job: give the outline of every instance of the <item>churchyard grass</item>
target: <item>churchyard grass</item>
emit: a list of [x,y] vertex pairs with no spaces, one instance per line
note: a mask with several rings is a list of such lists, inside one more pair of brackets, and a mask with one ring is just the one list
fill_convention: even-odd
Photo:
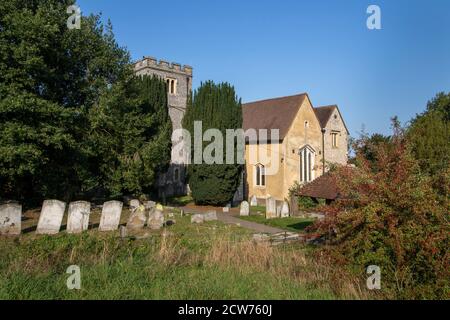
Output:
[[[252,242],[250,231],[234,225],[226,225],[218,221],[201,224],[190,224],[190,216],[181,216],[177,213],[169,219],[175,219],[176,223],[161,230],[145,230],[146,236],[141,239],[119,237],[119,232],[99,232],[95,225],[99,215],[95,209],[92,214],[95,227],[79,235],[71,235],[63,231],[56,235],[38,235],[33,231],[25,233],[19,238],[0,237],[0,299],[315,299],[364,298],[368,293],[360,289],[359,281],[352,278],[334,277],[339,271],[326,264],[316,262],[309,256],[315,249],[307,248],[300,244],[272,246]],[[81,289],[69,290],[66,285],[67,277],[66,270],[72,264],[81,268]],[[120,223],[127,221],[124,213]],[[32,225],[31,218],[25,223]]]

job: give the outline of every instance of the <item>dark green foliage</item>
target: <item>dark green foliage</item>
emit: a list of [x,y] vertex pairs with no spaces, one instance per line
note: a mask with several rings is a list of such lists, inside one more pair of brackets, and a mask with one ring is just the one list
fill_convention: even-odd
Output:
[[428,103],[426,111],[421,114],[416,116],[411,122],[411,124],[406,133],[410,139],[414,156],[419,162],[422,171],[432,176],[434,187],[444,196],[448,196],[448,189],[450,170],[450,128],[449,124],[450,118],[450,94],[440,93]]
[[[164,114],[142,116],[146,112],[154,112],[149,106],[161,110],[165,104],[158,90],[156,103],[150,102],[155,98],[149,96],[144,104],[138,94],[139,86],[132,83],[133,73],[128,52],[116,44],[110,23],[105,27],[101,24],[99,16],[82,17],[80,29],[68,30],[66,9],[75,1],[42,0],[38,1],[9,0],[0,2],[0,197],[25,201],[35,199],[39,202],[44,198],[58,198],[66,200],[85,197],[90,192],[103,187],[115,195],[119,194],[117,183],[123,180],[125,184],[123,188],[134,192],[148,186],[154,170],[145,166],[158,167],[161,163],[154,161],[150,164],[157,152],[164,158],[166,154],[167,121]],[[137,164],[129,158],[141,147],[139,155],[147,165]],[[144,181],[136,179],[136,167],[143,168]],[[114,127],[111,132],[102,131],[105,139],[101,139],[97,130],[110,129]],[[119,163],[123,166],[117,170],[118,166],[110,166],[111,162]],[[147,143],[154,134],[153,145]],[[143,129],[145,125],[153,126],[152,129]],[[125,166],[130,161],[130,167]]]
[[100,101],[98,105],[92,108],[89,117],[91,124],[90,144],[94,155],[93,162],[98,165],[96,174],[99,178],[95,187],[106,191],[112,197],[130,193],[136,196],[151,190],[157,178],[157,175],[165,170],[170,161],[171,139],[172,125],[168,113],[166,86],[163,80],[156,77],[145,76],[141,78],[135,78],[127,83],[114,86]]
[[[194,121],[202,121],[202,130],[204,133],[207,129],[214,128],[220,130],[224,139],[223,148],[223,164],[205,164],[207,163],[189,165],[188,172],[189,185],[192,191],[192,196],[197,204],[223,205],[231,201],[234,193],[238,185],[242,166],[238,164],[226,164],[226,150],[225,145],[226,129],[238,129],[242,128],[242,114],[241,101],[237,97],[234,88],[227,83],[215,84],[211,81],[202,84],[199,89],[195,92],[193,98],[189,98],[187,111],[183,121],[183,125],[191,134],[192,142],[194,138]],[[204,142],[202,151],[210,143]],[[236,142],[234,152],[236,160]],[[192,150],[192,157],[194,153]]]

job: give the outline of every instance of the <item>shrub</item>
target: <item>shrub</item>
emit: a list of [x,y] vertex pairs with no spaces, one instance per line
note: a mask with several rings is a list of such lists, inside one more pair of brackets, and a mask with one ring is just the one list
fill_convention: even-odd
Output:
[[357,168],[342,167],[334,173],[343,197],[327,208],[328,214],[325,220],[316,224],[314,228],[330,239],[332,245],[326,248],[325,252],[335,257],[337,261],[353,266],[362,272],[369,265],[378,265],[382,271],[382,285],[383,289],[398,298],[448,298],[449,280],[448,263],[450,258],[448,251],[449,244],[448,199],[441,199],[433,188],[431,178],[420,170],[419,162],[412,156],[410,145],[401,132],[397,131],[389,142],[381,143],[373,149],[375,155],[374,160],[369,160],[364,157],[364,153],[357,152]]

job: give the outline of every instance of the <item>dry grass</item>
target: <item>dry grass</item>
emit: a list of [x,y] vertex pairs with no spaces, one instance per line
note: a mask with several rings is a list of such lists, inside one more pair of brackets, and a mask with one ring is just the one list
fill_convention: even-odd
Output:
[[276,247],[271,246],[267,243],[258,243],[251,240],[234,242],[222,237],[213,242],[210,252],[205,257],[205,263],[211,266],[218,266],[232,268],[251,269],[257,272],[269,273],[276,277],[283,278],[288,278],[306,287],[319,285],[325,289],[331,289],[336,295],[345,299],[363,299],[374,298],[362,285],[362,279],[358,279],[344,271],[333,266],[330,262],[323,258],[314,257],[297,246]]

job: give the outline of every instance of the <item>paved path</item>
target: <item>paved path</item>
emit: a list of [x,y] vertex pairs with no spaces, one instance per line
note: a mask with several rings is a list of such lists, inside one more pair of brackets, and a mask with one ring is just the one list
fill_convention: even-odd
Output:
[[[219,221],[229,224],[234,224],[252,230],[256,232],[263,233],[275,234],[276,233],[285,232],[286,230],[281,229],[254,222],[244,220],[236,217],[228,213],[224,213],[218,210],[214,210],[217,212],[217,217]],[[198,210],[188,207],[184,207],[183,210],[187,213],[203,213],[206,211]]]

